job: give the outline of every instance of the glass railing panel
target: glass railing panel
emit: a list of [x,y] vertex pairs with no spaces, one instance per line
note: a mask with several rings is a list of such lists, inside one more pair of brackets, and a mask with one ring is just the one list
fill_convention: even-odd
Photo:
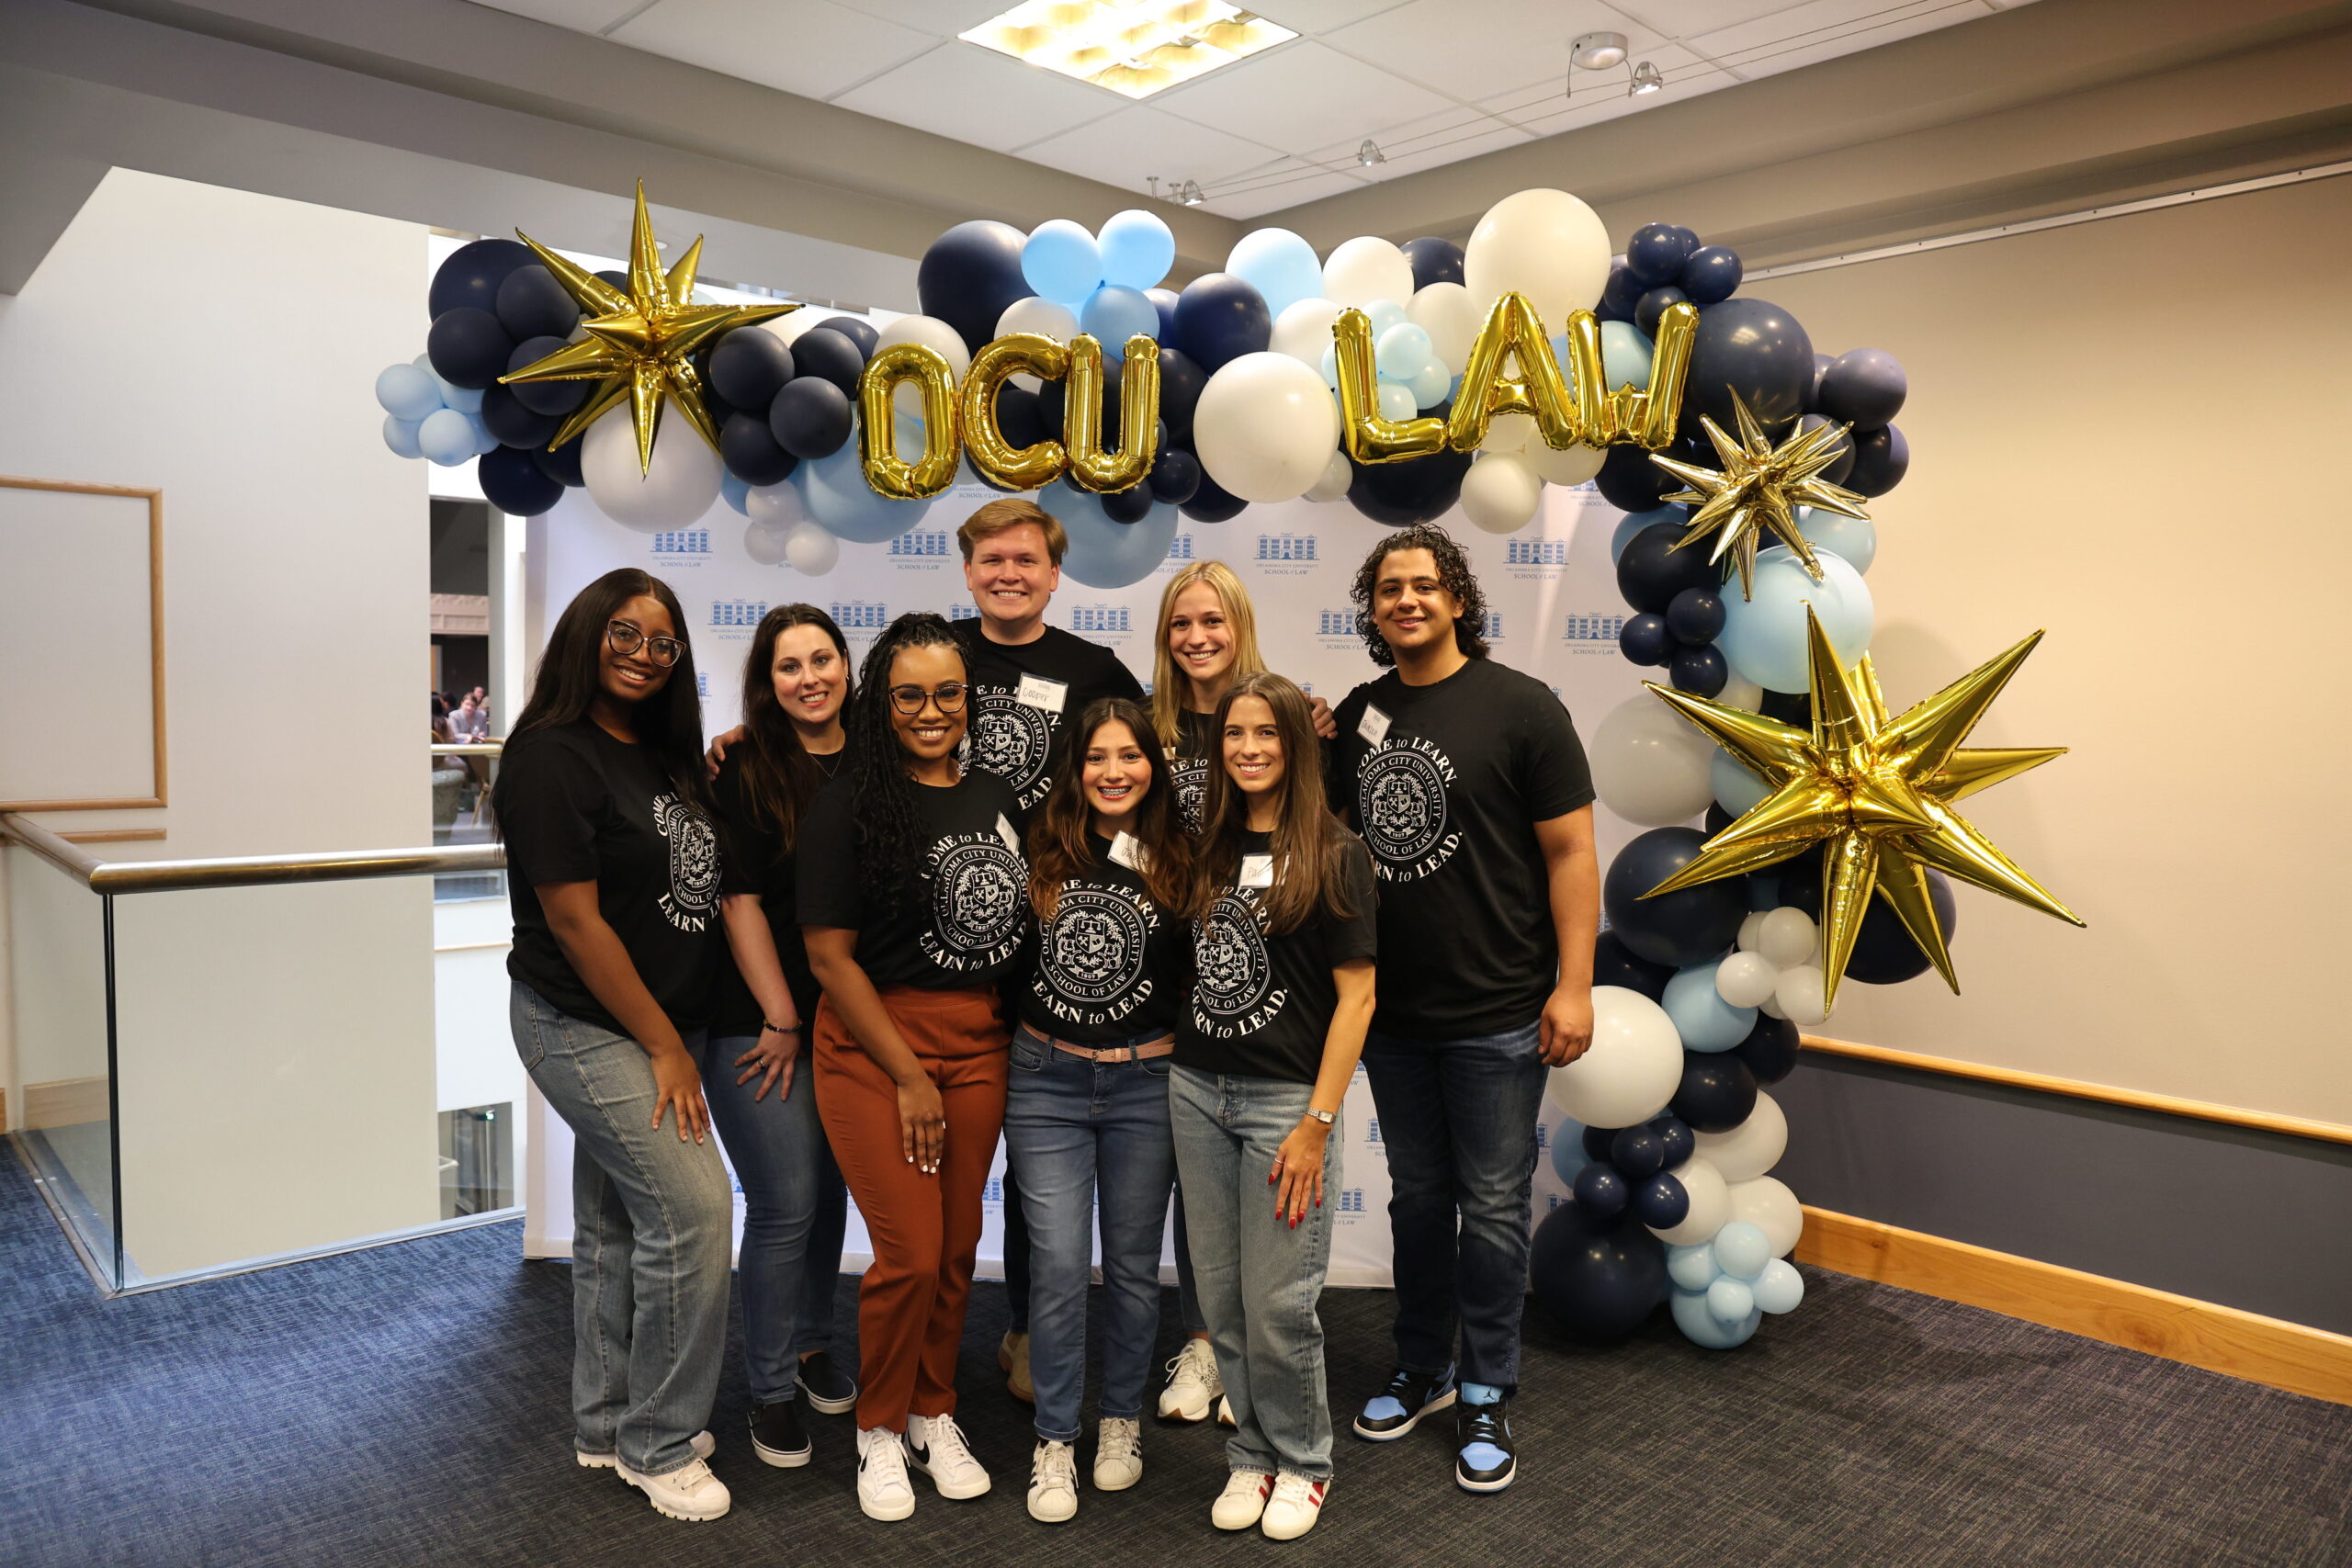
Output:
[[[497,836],[489,800],[498,761],[498,742],[478,744],[435,744],[431,749],[433,842],[437,846],[482,844],[495,841]],[[506,893],[503,872],[443,873],[433,880],[435,899],[503,898]]]
[[121,1283],[107,1034],[106,899],[28,849],[12,844],[6,851],[9,976],[7,996],[21,1093],[6,1109],[10,1134],[86,1262],[109,1288]]

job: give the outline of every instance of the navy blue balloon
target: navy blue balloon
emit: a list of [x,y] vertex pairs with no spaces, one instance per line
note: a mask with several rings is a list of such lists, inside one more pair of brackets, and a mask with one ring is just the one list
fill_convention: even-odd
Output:
[[1595,479],[1596,487],[1610,505],[1629,513],[1656,510],[1664,495],[1683,489],[1682,482],[1650,462],[1646,452],[1636,445],[1611,446]]
[[721,426],[719,452],[728,471],[750,486],[774,485],[790,478],[798,466],[799,457],[784,448],[775,437],[767,413],[739,411]]
[[1727,682],[1729,669],[1727,662],[1718,649],[1711,645],[1680,647],[1674,654],[1669,666],[1672,685],[1678,690],[1706,698],[1713,698],[1722,692]]
[[1046,423],[1038,393],[1007,383],[1000,387],[996,399],[996,422],[1000,432],[1009,445],[1017,449],[1029,447],[1057,436],[1057,431]]
[[[828,378],[798,376],[777,393],[767,413],[771,433],[781,449],[805,461],[831,457],[848,441],[852,429],[851,400]],[[801,342],[820,333],[804,333]]]
[[1676,971],[1672,965],[1654,963],[1633,953],[1615,932],[1604,931],[1596,938],[1593,968],[1594,986],[1611,986],[1639,992],[1655,1001],[1662,998],[1666,985]]
[[[1821,470],[1819,477],[1834,484],[1843,484],[1852,469],[1856,455],[1851,432],[1839,444],[1838,454],[1826,468]],[[1808,430],[1833,423],[1819,413],[1808,412],[1800,420],[1800,430]]]
[[1203,470],[1195,456],[1183,448],[1162,446],[1148,481],[1154,499],[1163,503],[1182,506],[1192,500],[1202,481]]
[[1815,364],[1812,390],[1808,393],[1805,408],[1808,412],[1817,412],[1818,407],[1820,381],[1831,366],[1835,364],[1835,356],[1816,352],[1815,355]]
[[[588,397],[594,384],[587,379],[512,383],[511,389],[523,407],[536,413],[561,416],[575,411]],[[531,338],[515,345],[504,368],[511,373],[544,358],[567,345],[560,337],[545,336]]]
[[1646,1125],[1659,1137],[1665,1152],[1664,1168],[1669,1169],[1679,1167],[1696,1152],[1695,1137],[1688,1124],[1669,1112],[1652,1119]]
[[557,417],[536,412],[521,402],[513,388],[494,384],[484,390],[480,413],[484,425],[503,446],[526,450],[545,445],[555,434],[560,423]]
[[1702,830],[1710,838],[1728,828],[1736,818],[1718,803],[1711,802],[1702,817]]
[[1739,878],[1723,879],[1646,898],[1642,896],[1688,864],[1699,852],[1704,838],[1695,829],[1680,826],[1650,829],[1628,842],[1611,863],[1603,884],[1603,906],[1611,930],[1635,954],[1650,962],[1682,968],[1713,960],[1731,948],[1747,911]]
[[500,288],[508,276],[519,267],[537,265],[536,256],[525,246],[512,240],[484,239],[458,247],[436,270],[428,292],[429,313],[435,319],[452,309],[469,308],[493,314]]
[[1703,309],[1695,334],[1682,418],[1695,429],[1694,412],[1711,417],[1725,431],[1736,430],[1733,395],[1736,390],[1770,439],[1784,439],[1803,412],[1813,377],[1814,351],[1808,335],[1792,313],[1767,300],[1742,297]]
[[850,337],[828,326],[812,329],[800,334],[791,348],[796,382],[814,378],[829,382],[841,391],[846,399],[854,400],[866,358]]
[[1155,502],[1148,484],[1137,484],[1125,491],[1103,494],[1100,498],[1103,513],[1114,523],[1130,525],[1140,522],[1149,514]]
[[1631,321],[1641,297],[1649,287],[1627,265],[1621,263],[1612,267],[1603,289],[1600,310],[1616,318]]
[[708,383],[737,410],[764,416],[776,393],[797,374],[793,351],[774,334],[756,325],[729,331],[711,350],[708,361]]
[[826,329],[835,332],[847,338],[855,345],[863,358],[870,359],[878,346],[878,330],[871,323],[856,317],[839,316],[827,319],[823,324]]
[[[1864,918],[1845,972],[1846,978],[1871,984],[1894,984],[1917,976],[1931,967],[1929,959],[1883,898],[1873,898]],[[1928,870],[1929,897],[1948,942],[1956,925],[1956,905],[1950,883],[1940,872]]]
[[1660,320],[1665,310],[1671,305],[1687,302],[1688,296],[1678,287],[1666,285],[1650,288],[1639,298],[1633,318],[1634,323],[1642,333],[1654,339],[1657,333]]
[[1682,590],[1669,604],[1665,613],[1668,625],[1679,641],[1694,645],[1712,643],[1722,631],[1725,621],[1725,608],[1719,592],[1709,587],[1696,587]]
[[1640,227],[1628,243],[1625,254],[1627,268],[1649,289],[1675,282],[1688,257],[1692,254],[1693,241],[1690,231],[1674,225],[1654,222]]
[[1179,508],[1183,516],[1199,523],[1215,524],[1227,522],[1246,509],[1249,503],[1223,490],[1203,470],[1193,495]]
[[1144,291],[1148,299],[1151,300],[1159,318],[1158,340],[1162,345],[1163,356],[1167,350],[1165,345],[1171,342],[1175,329],[1175,315],[1179,297],[1176,291],[1161,287],[1156,287]]
[[[1620,592],[1633,608],[1664,616],[1679,595],[1694,588],[1714,592],[1723,583],[1721,567],[1708,560],[1704,542],[1676,549],[1687,530],[1678,522],[1660,522],[1645,526],[1629,540],[1617,560],[1616,572]],[[1640,450],[1621,446],[1613,451]]]
[[1442,237],[1425,236],[1408,241],[1401,248],[1413,271],[1415,290],[1441,282],[1449,282],[1459,285],[1464,283],[1464,251],[1458,243]]
[[1561,1328],[1580,1337],[1597,1341],[1620,1340],[1638,1328],[1666,1297],[1668,1283],[1664,1245],[1630,1217],[1601,1222],[1576,1203],[1563,1203],[1545,1216],[1533,1234],[1529,1257],[1530,1283],[1540,1305]]
[[1800,728],[1809,728],[1811,721],[1810,696],[1804,693],[1781,694],[1767,690],[1756,710],[1767,716]]
[[1211,377],[1227,363],[1244,355],[1267,350],[1272,322],[1264,299],[1255,287],[1233,274],[1220,272],[1203,275],[1181,291],[1176,315],[1176,346]]
[[1611,1163],[1626,1177],[1635,1181],[1644,1180],[1665,1168],[1666,1151],[1663,1140],[1645,1124],[1618,1130],[1611,1142]]
[[434,371],[452,385],[469,389],[483,389],[492,386],[506,370],[516,345],[492,311],[461,305],[440,313],[434,320],[427,334],[427,351]]
[[1624,1177],[1606,1162],[1596,1161],[1584,1166],[1575,1179],[1573,1187],[1576,1201],[1596,1218],[1605,1220],[1614,1217],[1624,1210],[1631,1196],[1631,1190]]
[[1696,231],[1685,225],[1673,225],[1674,230],[1685,239],[1687,250],[1695,250],[1700,245],[1700,238]]
[[1609,1157],[1616,1129],[1586,1126],[1581,1135],[1580,1145],[1588,1160],[1606,1161]]
[[1663,1170],[1635,1184],[1631,1203],[1635,1218],[1645,1227],[1663,1230],[1680,1224],[1688,1217],[1690,1203],[1687,1189],[1676,1177]]
[[1736,291],[1744,276],[1744,265],[1736,253],[1724,246],[1702,246],[1691,252],[1683,263],[1675,280],[1693,303],[1703,307],[1726,300]]
[[1022,272],[1021,258],[1027,236],[1012,226],[991,220],[977,220],[959,223],[943,233],[926,249],[918,268],[917,289],[922,313],[945,321],[975,354],[995,336],[996,324],[1007,308],[1034,292]]
[[1896,426],[1889,425],[1878,429],[1854,432],[1855,457],[1843,484],[1868,498],[1882,495],[1894,488],[1906,474],[1909,458],[1907,441]]
[[625,292],[628,290],[630,284],[628,273],[623,269],[599,269],[594,276],[613,287]]
[[1679,646],[1664,616],[1656,613],[1645,612],[1627,617],[1619,635],[1620,650],[1630,662],[1645,667],[1658,667],[1669,663]]
[[1698,1133],[1718,1134],[1732,1131],[1747,1118],[1755,1104],[1758,1088],[1754,1074],[1735,1052],[1711,1053],[1686,1052],[1684,1072],[1670,1106],[1673,1113]]
[[585,485],[581,465],[582,439],[577,436],[555,448],[535,448],[530,455],[542,472],[560,485],[570,488],[579,488]]
[[568,337],[582,316],[578,305],[545,266],[536,264],[516,268],[501,282],[495,299],[495,313],[509,334],[518,340],[547,336]]
[[1793,1070],[1799,1060],[1800,1032],[1793,1021],[1759,1013],[1749,1035],[1730,1053],[1746,1064],[1758,1083],[1767,1086],[1779,1083]]
[[1865,430],[1892,423],[1907,397],[1907,378],[1900,364],[1890,355],[1876,349],[1855,349],[1838,357],[1819,377],[1816,403],[1819,412],[1833,419]]
[[1470,466],[1471,456],[1447,448],[1432,455],[1399,462],[1374,465],[1351,464],[1354,474],[1347,497],[1361,513],[1384,526],[1403,527],[1436,520],[1458,502],[1462,479]]
[[1159,413],[1179,439],[1189,435],[1198,399],[1206,383],[1207,375],[1191,356],[1181,350],[1163,346],[1159,356],[1160,385]]
[[563,485],[544,472],[530,450],[503,446],[479,458],[476,478],[486,501],[500,512],[515,516],[537,516],[550,510],[561,496]]

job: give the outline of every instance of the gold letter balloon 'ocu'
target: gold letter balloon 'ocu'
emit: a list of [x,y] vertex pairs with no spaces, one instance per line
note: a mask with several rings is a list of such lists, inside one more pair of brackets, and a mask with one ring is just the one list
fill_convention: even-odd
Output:
[[[863,472],[870,488],[878,494],[899,501],[937,496],[954,482],[960,455],[957,414],[951,367],[938,351],[918,344],[901,343],[878,351],[858,379]],[[910,463],[897,453],[894,395],[897,385],[911,380],[920,389],[925,446],[920,458]]]

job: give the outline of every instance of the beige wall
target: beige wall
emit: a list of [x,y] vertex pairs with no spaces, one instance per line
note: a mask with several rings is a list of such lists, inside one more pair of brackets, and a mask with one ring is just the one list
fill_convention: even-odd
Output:
[[1899,423],[1913,446],[1911,477],[1872,509],[1880,528],[1875,661],[1897,706],[1917,698],[2040,626],[2051,634],[1976,734],[1981,744],[2071,745],[2073,755],[1967,802],[1971,818],[2090,923],[2083,931],[1965,887],[1954,950],[1964,994],[1955,1001],[1930,976],[1898,987],[1849,987],[1825,1032],[1849,1039],[2252,1108],[2352,1122],[2344,981],[2352,842],[2343,801],[2352,761],[2341,718],[2352,522],[2341,479],[2352,415],[2352,176],[1763,282],[1745,290],[1791,307],[1824,352],[1878,345],[1902,359],[1914,391]]

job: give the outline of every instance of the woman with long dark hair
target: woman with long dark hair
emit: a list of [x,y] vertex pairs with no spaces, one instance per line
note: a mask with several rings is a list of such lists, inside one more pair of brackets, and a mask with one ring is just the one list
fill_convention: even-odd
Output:
[[1209,776],[1196,879],[1193,989],[1178,1024],[1170,1110],[1197,1290],[1237,1428],[1227,1446],[1229,1480],[1211,1510],[1216,1526],[1292,1540],[1312,1529],[1329,1489],[1332,1435],[1317,1304],[1329,1262],[1331,1226],[1324,1193],[1341,1180],[1338,1121],[1373,1011],[1375,945],[1374,875],[1365,848],[1329,813],[1306,696],[1278,674],[1239,676],[1219,704],[1220,762]]
[[981,1222],[981,1200],[1004,1113],[1008,1025],[997,981],[1018,955],[1030,910],[1012,790],[1000,777],[959,766],[969,706],[966,662],[945,620],[910,613],[886,628],[864,660],[848,722],[844,779],[821,793],[800,830],[796,898],[820,995],[814,1036],[818,1109],[876,1253],[860,1290],[859,1502],[875,1519],[906,1518],[915,1505],[909,1467],[929,1475],[943,1497],[978,1497],[991,1484],[954,1419],[956,1366]]
[[507,849],[513,915],[511,1024],[526,1071],[573,1133],[574,1450],[581,1466],[613,1468],[665,1516],[699,1521],[725,1514],[730,1495],[705,1463],[712,1445],[706,1427],[722,1359],[729,1263],[732,1197],[708,1124],[696,1061],[715,961],[720,865],[703,766],[696,680],[680,604],[666,584],[627,568],[591,582],[562,613],[539,663],[530,698],[509,735],[492,800]]
[[1072,1518],[1079,1504],[1075,1451],[1084,1382],[1088,1282],[1098,1216],[1104,1291],[1102,1378],[1092,1483],[1099,1491],[1125,1490],[1141,1479],[1140,1416],[1159,1319],[1160,1239],[1174,1176],[1166,1088],[1180,989],[1193,850],[1162,753],[1139,704],[1110,697],[1085,706],[1029,832],[1030,895],[1038,920],[1019,983],[1005,1124],[1008,1160],[1018,1164],[1031,1246],[1030,1348],[1037,1439],[1027,1501],[1030,1515],[1049,1524]]
[[770,609],[753,635],[741,682],[744,737],[726,757],[715,784],[724,854],[722,910],[730,964],[721,964],[702,1068],[705,1095],[746,1200],[739,1263],[753,1450],[766,1464],[793,1468],[808,1462],[812,1447],[799,1418],[799,1403],[831,1415],[854,1407],[857,1386],[829,1357],[845,1220],[846,1192],[822,1128],[801,1050],[819,997],[795,909],[795,848],[820,786],[840,771],[845,745],[842,714],[852,691],[847,644],[830,615],[816,606],[797,603]]

